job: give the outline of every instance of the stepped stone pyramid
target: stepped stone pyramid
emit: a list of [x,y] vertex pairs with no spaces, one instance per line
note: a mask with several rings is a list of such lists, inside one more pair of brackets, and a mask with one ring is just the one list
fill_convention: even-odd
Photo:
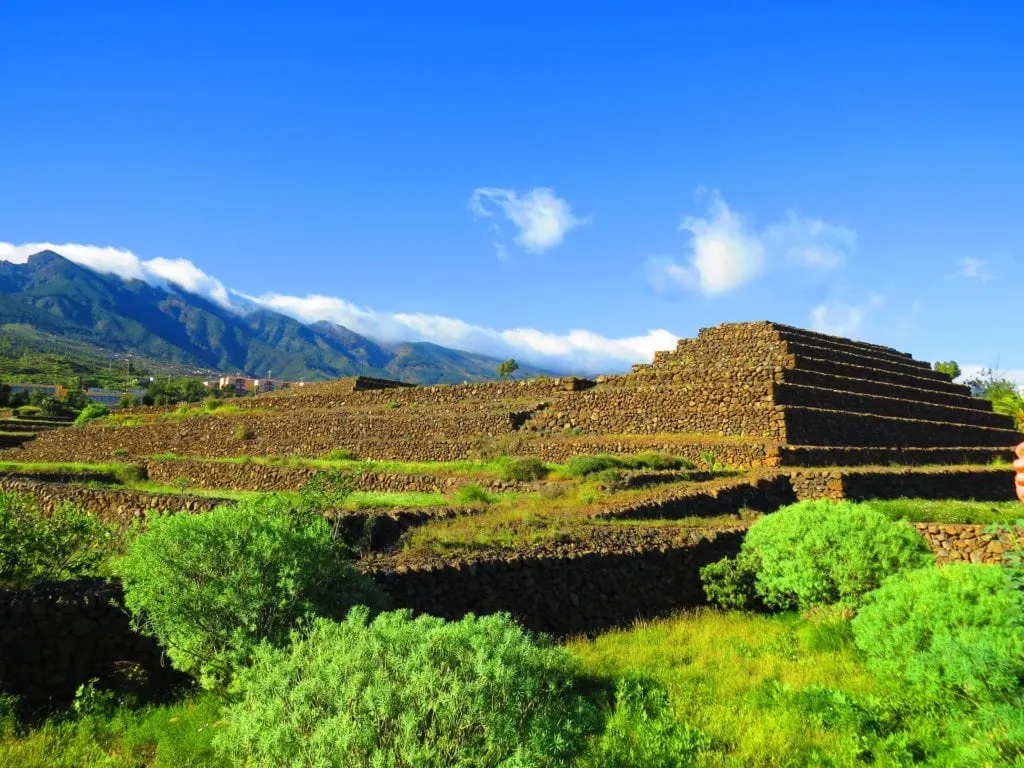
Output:
[[[793,465],[924,464],[985,463],[1008,452],[1022,437],[1010,417],[994,413],[989,402],[972,397],[968,387],[953,383],[948,375],[932,370],[931,365],[894,349],[769,322],[729,324],[701,330],[697,338],[680,340],[675,350],[657,353],[652,364],[635,366],[632,374],[619,378],[617,386],[636,386],[645,381],[661,382],[668,391],[681,387],[688,392],[700,387],[721,392],[716,408],[692,426],[716,428],[719,433],[764,438],[777,442],[780,463]],[[693,404],[706,410],[699,397]]]

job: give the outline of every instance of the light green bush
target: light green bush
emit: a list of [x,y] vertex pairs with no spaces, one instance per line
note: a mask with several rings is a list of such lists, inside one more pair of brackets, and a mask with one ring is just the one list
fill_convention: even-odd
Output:
[[934,559],[921,536],[905,523],[891,520],[866,504],[812,500],[791,505],[760,519],[751,527],[742,546],[741,556],[748,561],[742,568],[725,566],[705,571],[712,591],[735,595],[743,584],[749,584],[749,567],[755,567],[754,592],[768,608],[801,609],[833,604],[854,608],[866,594],[880,585],[885,578],[897,572],[929,565]]
[[0,588],[24,588],[36,582],[68,579],[98,575],[104,561],[110,556],[118,537],[112,528],[68,503],[62,504],[50,515],[43,515],[35,501],[27,495],[0,493]]
[[453,498],[456,503],[466,505],[485,505],[493,503],[495,499],[494,495],[489,492],[479,485],[475,484],[467,484],[458,488],[454,494]]
[[564,471],[565,475],[575,478],[583,478],[606,470],[620,467],[621,463],[614,456],[597,454],[599,455],[582,455],[573,457],[565,464]]
[[90,403],[81,410],[74,422],[77,425],[83,424],[89,421],[105,417],[110,415],[110,409],[105,405],[98,403]]
[[505,615],[466,618],[450,623],[431,616],[412,617],[408,611],[385,613],[370,621],[367,610],[357,608],[341,623],[318,620],[288,648],[260,647],[251,668],[238,675],[238,698],[226,711],[227,729],[216,739],[221,751],[248,765],[277,765],[352,768],[478,768],[482,766],[565,766],[584,749],[586,737],[600,727],[598,710],[576,690],[577,662],[568,651],[524,632]]
[[112,566],[124,585],[125,601],[142,630],[160,640],[175,668],[197,677],[206,688],[224,687],[234,671],[246,665],[254,647],[263,640],[276,644],[286,643],[290,632],[307,613],[340,618],[354,604],[380,605],[382,596],[373,584],[354,569],[343,547],[334,540],[330,526],[321,515],[296,510],[282,497],[265,497],[222,506],[201,515],[154,516],[123,557],[117,558]]
[[936,568],[927,568],[894,575],[878,590],[869,595],[852,625],[856,644],[864,652],[872,669],[880,674],[905,680],[929,695],[956,692],[975,700],[987,700],[1019,693],[1024,674],[1024,596],[1003,567],[959,564]]
[[529,457],[510,459],[503,463],[501,470],[502,478],[507,481],[529,482],[545,478],[549,473],[548,467],[538,458]]

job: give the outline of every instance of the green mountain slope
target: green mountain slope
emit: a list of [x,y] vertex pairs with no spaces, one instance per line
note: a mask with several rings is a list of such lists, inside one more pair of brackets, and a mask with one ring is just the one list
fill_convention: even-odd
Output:
[[[381,344],[337,325],[324,322],[307,325],[284,315],[261,308],[238,314],[197,295],[158,288],[139,280],[126,280],[82,267],[48,250],[33,256],[24,264],[0,263],[0,325],[29,326],[37,332],[37,339],[53,339],[55,355],[66,351],[68,343],[80,343],[115,354],[131,353],[147,359],[182,366],[294,380],[328,379],[361,374],[426,384],[493,379],[499,360],[424,343]],[[542,371],[524,365],[517,376],[539,375]]]

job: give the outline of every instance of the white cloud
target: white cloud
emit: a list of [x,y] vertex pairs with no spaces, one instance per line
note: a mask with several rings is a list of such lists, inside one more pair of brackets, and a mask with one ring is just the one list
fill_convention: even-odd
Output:
[[[489,187],[479,187],[473,193],[469,202],[470,209],[477,218],[491,218],[499,211],[518,231],[513,241],[528,251],[539,252],[558,246],[570,230],[590,222],[591,217],[579,218],[574,215],[567,200],[557,197],[551,188],[540,187],[529,190],[521,197],[513,190]],[[500,257],[504,248],[496,243]]]
[[770,225],[760,232],[748,227],[741,216],[734,212],[718,192],[713,192],[706,217],[685,217],[679,229],[692,235],[688,263],[682,264],[668,258],[651,259],[648,263],[648,277],[654,288],[662,290],[672,287],[683,287],[698,290],[706,295],[719,295],[735,289],[759,275],[771,259],[780,258],[801,266],[821,269],[838,267],[854,254],[858,236],[854,230],[814,218],[802,217],[790,210],[784,220]]
[[191,262],[183,259],[172,260],[160,258],[144,261],[129,250],[80,244],[29,243],[17,245],[0,241],[0,261],[23,263],[32,255],[41,251],[50,250],[60,254],[71,261],[99,272],[115,274],[126,280],[138,279],[159,287],[173,285],[211,300],[225,307],[230,307],[231,303],[228,292],[220,282],[206,274]]
[[993,277],[987,272],[988,261],[972,257],[968,257],[960,260],[958,274],[965,277],[976,279],[983,281],[989,281]]
[[511,357],[556,370],[589,373],[625,370],[632,362],[650,362],[655,351],[674,348],[678,336],[663,329],[651,330],[646,335],[622,338],[608,338],[586,330],[571,330],[563,335],[527,328],[499,330],[470,324],[458,319],[429,314],[380,312],[360,306],[339,297],[316,295],[302,297],[271,293],[258,297],[251,297],[232,291],[187,260],[158,258],[144,261],[128,250],[73,244],[34,243],[21,245],[0,242],[0,260],[23,264],[31,254],[50,249],[77,263],[97,271],[113,273],[127,279],[141,279],[158,286],[173,284],[239,312],[244,312],[258,305],[286,314],[304,322],[327,320],[382,341],[425,341],[456,349],[499,357]]
[[734,289],[762,271],[764,263],[764,246],[757,236],[746,231],[742,219],[732,211],[716,191],[712,196],[707,217],[685,217],[678,228],[692,234],[691,252],[688,265],[679,264],[672,260],[661,260],[652,267],[652,282],[656,288],[676,285],[696,289],[707,295],[717,295]]
[[646,362],[652,359],[655,351],[674,348],[679,336],[663,329],[651,330],[646,335],[623,338],[608,338],[586,330],[571,330],[565,334],[555,334],[528,328],[498,330],[470,324],[458,319],[421,313],[387,313],[359,307],[340,298],[324,296],[295,297],[277,294],[246,298],[306,322],[325,320],[342,325],[358,333],[385,341],[424,341],[467,351],[498,357],[513,357],[537,365],[588,373],[624,369],[634,362]]
[[824,302],[812,308],[810,314],[811,328],[816,331],[829,334],[851,338],[859,335],[863,327],[864,320],[870,312],[879,308],[884,304],[885,298],[881,293],[871,293],[864,305],[859,306],[839,301]]
[[802,217],[790,209],[784,221],[768,226],[764,232],[764,238],[770,250],[784,254],[788,260],[808,267],[837,268],[854,254],[857,244],[857,234],[855,230],[839,225],[831,224],[821,219]]

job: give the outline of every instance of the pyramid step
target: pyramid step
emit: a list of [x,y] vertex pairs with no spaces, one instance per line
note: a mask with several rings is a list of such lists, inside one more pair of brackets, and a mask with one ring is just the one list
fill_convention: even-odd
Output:
[[983,399],[972,397],[965,386],[962,393],[954,393],[888,383],[801,369],[785,369],[782,373],[782,383],[806,386],[909,400],[983,411],[992,411],[991,403]]
[[932,370],[930,367],[897,362],[885,359],[850,352],[834,347],[807,344],[800,342],[787,342],[790,353],[799,357],[812,358],[886,371],[902,375],[910,376],[925,380],[950,384],[951,380],[948,375]]
[[807,338],[850,346],[877,353],[885,353],[913,360],[912,355],[894,348],[816,331],[778,323],[771,323],[775,330],[781,334],[786,333],[798,334]]
[[838,447],[795,445],[788,445],[777,448],[781,466],[807,467],[886,466],[890,465],[913,466],[940,465],[986,465],[997,461],[1010,462],[1015,454],[1010,448],[972,447],[916,448],[912,447]]
[[786,328],[779,331],[780,338],[786,341],[837,350],[872,358],[925,369],[932,370],[928,362],[916,360],[908,354],[891,349],[824,335],[798,329],[792,329]]
[[796,356],[795,365],[796,370],[804,370],[865,380],[878,383],[890,384],[960,395],[967,395],[970,390],[965,386],[951,383],[948,379],[921,378],[910,374],[896,372],[860,365],[819,358],[800,354]]
[[1015,496],[1012,472],[999,468],[936,468],[928,470],[894,470],[854,471],[843,474],[841,482],[844,497],[854,501],[864,501],[872,499],[890,499],[907,497],[933,499],[953,499],[997,502],[1014,500]]
[[787,443],[799,445],[905,447],[943,447],[976,446],[1009,447],[1021,442],[1024,436],[1014,430],[916,419],[910,419],[797,406],[787,406],[783,409]]
[[946,422],[957,424],[993,427],[1012,430],[1013,421],[1010,417],[989,411],[928,403],[914,400],[840,391],[792,384],[778,384],[775,388],[774,401],[777,405],[796,406],[806,406],[823,409],[913,419]]

